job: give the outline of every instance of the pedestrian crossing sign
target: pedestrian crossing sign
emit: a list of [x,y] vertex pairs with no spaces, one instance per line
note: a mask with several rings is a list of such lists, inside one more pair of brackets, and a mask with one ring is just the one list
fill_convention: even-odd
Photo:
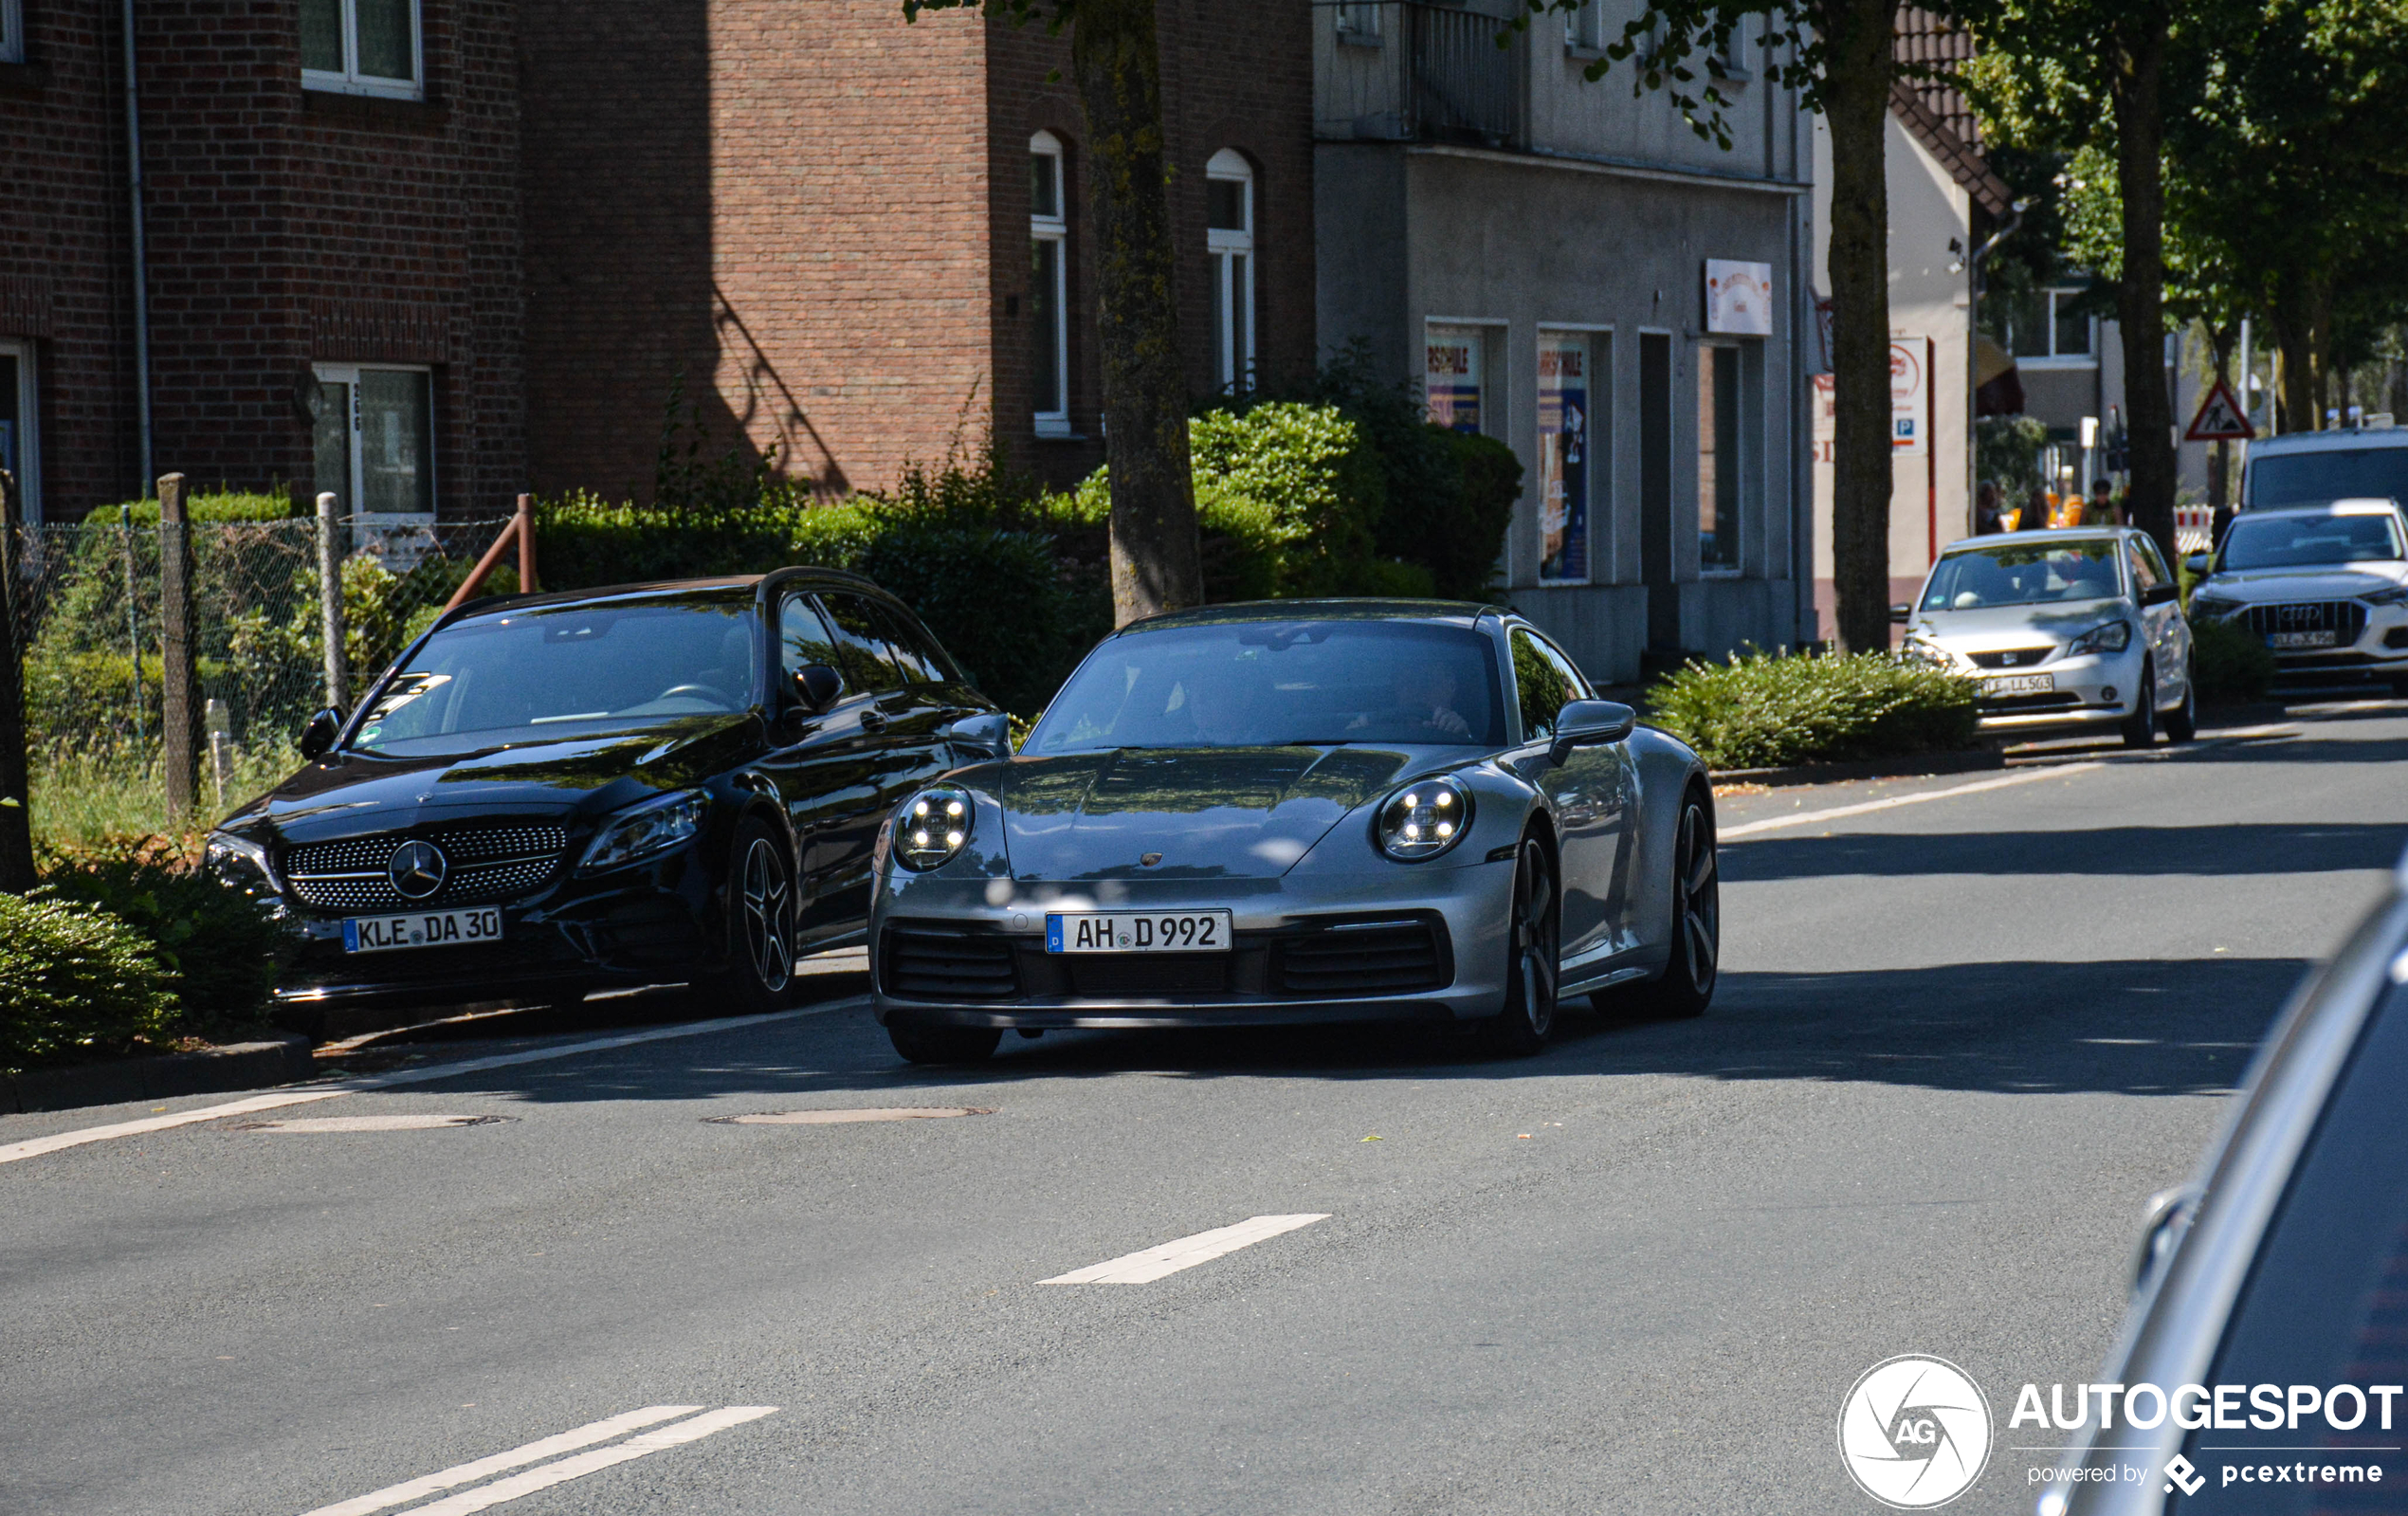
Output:
[[2219,379],[2204,398],[2197,414],[2184,434],[2186,441],[2200,442],[2253,439],[2254,430],[2228,383]]

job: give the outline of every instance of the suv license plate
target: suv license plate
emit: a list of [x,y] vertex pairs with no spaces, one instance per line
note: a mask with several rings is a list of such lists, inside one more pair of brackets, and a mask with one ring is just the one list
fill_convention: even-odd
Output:
[[364,953],[429,946],[480,943],[498,941],[502,933],[501,914],[498,907],[417,913],[345,920],[342,926],[346,953]]
[[2335,647],[2338,641],[2337,632],[2330,630],[2289,632],[2271,632],[2266,635],[2267,646],[2273,648],[2308,648]]
[[2002,676],[1986,678],[1981,681],[1979,692],[1982,697],[1994,697],[2030,693],[2044,693],[2053,691],[2053,675],[2047,673]]
[[1046,918],[1047,950],[1049,954],[1181,952],[1227,952],[1231,947],[1231,914],[1228,909],[1177,912],[1105,912],[1049,913]]

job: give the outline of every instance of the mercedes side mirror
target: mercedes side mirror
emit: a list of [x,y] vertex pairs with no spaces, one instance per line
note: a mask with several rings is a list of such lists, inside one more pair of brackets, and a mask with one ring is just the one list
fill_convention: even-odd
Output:
[[1575,747],[1615,743],[1628,738],[1636,726],[1636,711],[1625,704],[1608,701],[1589,700],[1567,703],[1557,714],[1555,734],[1549,749],[1549,762],[1559,766],[1567,761]]
[[1912,620],[1913,611],[1911,604],[1893,604],[1888,609],[1889,622],[1898,625],[1906,625]]
[[2211,574],[2211,556],[2206,553],[2193,553],[2183,559],[2183,567],[2196,577],[2205,577]]
[[305,758],[314,760],[330,751],[340,732],[344,720],[344,713],[337,707],[321,708],[310,718],[296,740],[296,747]]
[[2144,588],[2141,596],[2141,603],[2144,608],[2177,601],[2180,597],[2179,586],[2171,584],[2159,584]]
[[842,691],[843,684],[841,677],[835,669],[826,665],[811,664],[794,670],[791,677],[791,691],[795,704],[806,714],[818,714],[834,703]]

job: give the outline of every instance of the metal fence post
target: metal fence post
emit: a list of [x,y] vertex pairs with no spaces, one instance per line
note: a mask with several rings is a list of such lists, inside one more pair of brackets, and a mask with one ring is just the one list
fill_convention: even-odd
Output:
[[0,891],[22,894],[37,884],[31,850],[29,776],[22,695],[21,656],[15,610],[19,593],[15,535],[19,512],[16,483],[11,473],[0,468]]
[[191,544],[186,517],[184,475],[173,472],[156,481],[160,504],[160,569],[162,663],[162,766],[170,825],[183,825],[196,811],[200,711],[193,652],[190,562]]
[[343,556],[337,543],[337,496],[329,491],[316,496],[319,572],[326,705],[338,709],[347,708],[347,674],[341,567]]
[[526,594],[538,593],[535,539],[532,514],[532,496],[523,493],[517,496],[513,525],[517,531],[520,561],[520,594]]

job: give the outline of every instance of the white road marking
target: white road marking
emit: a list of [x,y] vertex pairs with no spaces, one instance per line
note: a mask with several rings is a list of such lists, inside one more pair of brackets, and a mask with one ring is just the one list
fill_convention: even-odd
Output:
[[579,1453],[416,1508],[408,1516],[466,1516],[610,1467],[714,1434],[718,1432],[769,1416],[779,1408],[773,1406],[740,1406],[721,1408],[609,1447]]
[[404,1114],[310,1118],[298,1118],[237,1123],[236,1130],[297,1134],[337,1134],[445,1129],[502,1123],[511,1119],[487,1115],[436,1114]]
[[346,1080],[331,1085],[282,1090],[173,1114],[79,1129],[0,1145],[0,1163],[18,1161],[90,1142],[135,1136],[199,1123],[336,1098],[347,1094],[429,1082],[502,1068],[553,1060],[640,1044],[749,1028],[858,1007],[865,997],[855,996],[827,1004],[757,1015],[716,1019],[586,1041]]
[[1938,799],[2009,787],[2105,768],[2103,761],[2091,760],[2054,767],[2026,769],[2005,776],[1966,784],[1755,821],[1718,831],[1718,840],[1724,841],[1775,830],[1813,824]]
[[500,1473],[611,1440],[645,1427],[705,1409],[696,1405],[656,1405],[607,1418],[514,1449],[308,1512],[304,1516],[364,1516]]
[[1329,1213],[1257,1216],[1231,1226],[1209,1231],[1038,1282],[1046,1285],[1145,1284],[1328,1217]]
[[883,1107],[846,1109],[819,1109],[751,1114],[706,1119],[714,1123],[744,1125],[827,1124],[937,1119],[994,1114],[991,1108],[958,1107]]

